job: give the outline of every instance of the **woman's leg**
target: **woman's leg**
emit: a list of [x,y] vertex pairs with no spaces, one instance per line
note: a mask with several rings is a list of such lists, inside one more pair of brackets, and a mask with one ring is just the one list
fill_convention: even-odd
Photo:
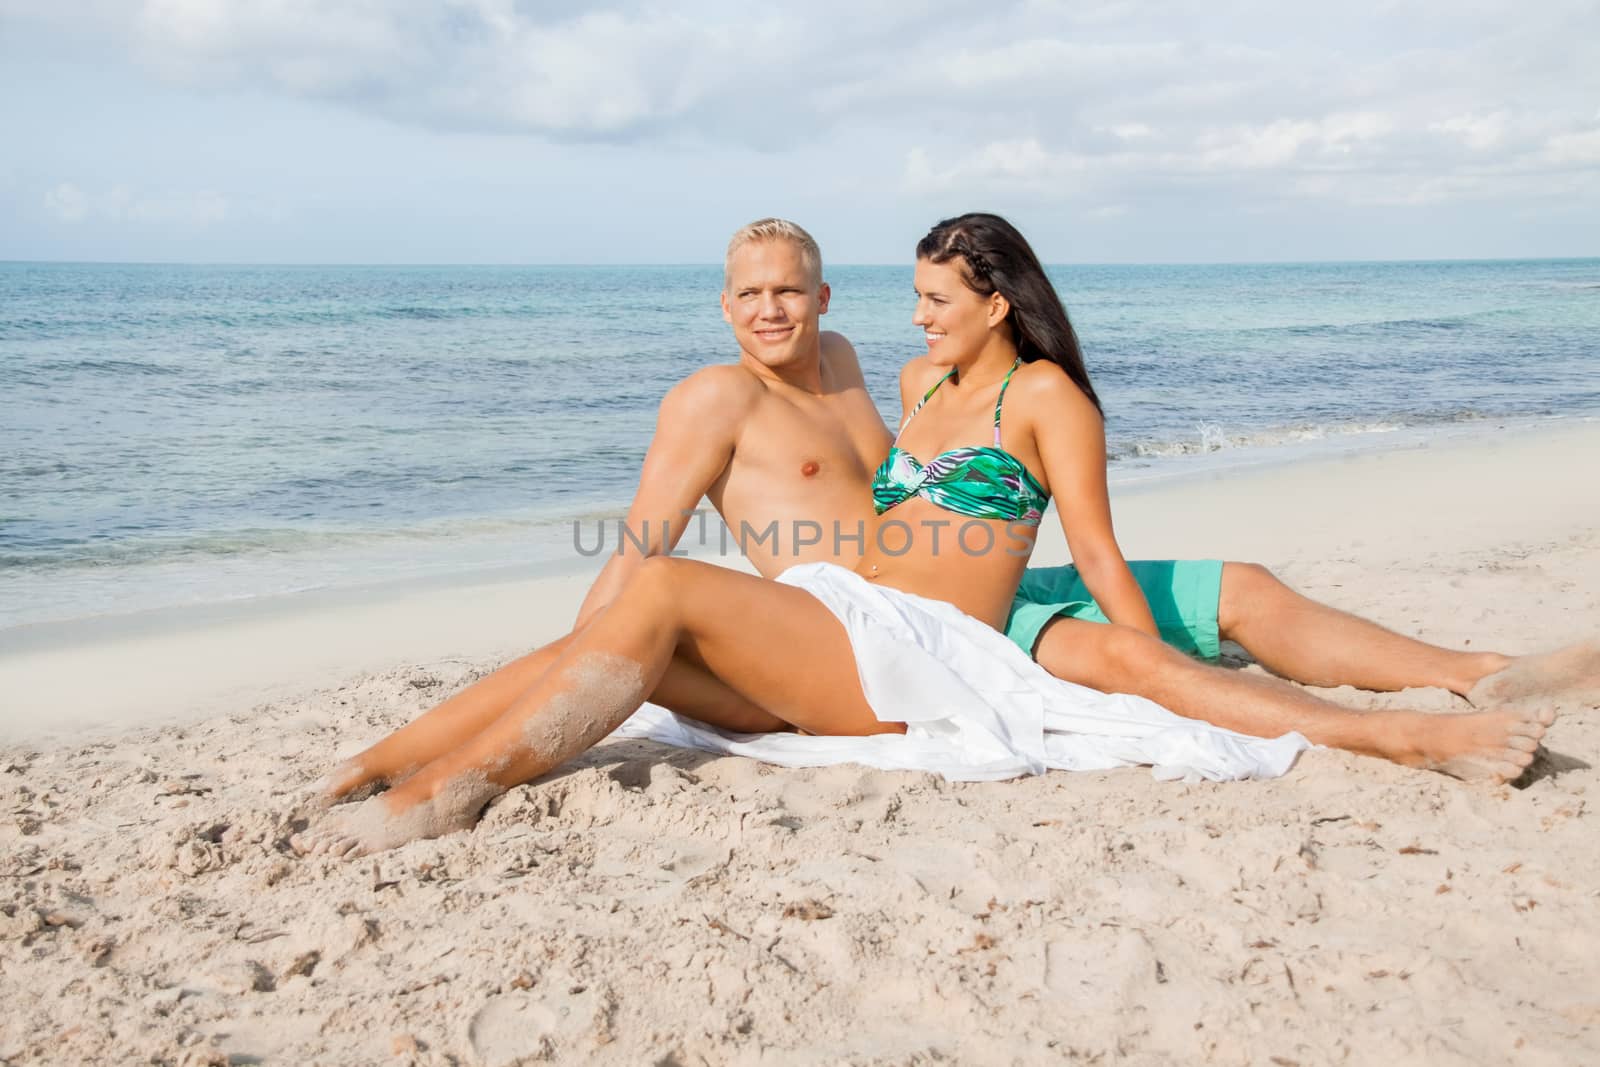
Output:
[[[403,780],[434,759],[459,746],[502,715],[526,691],[546,673],[573,640],[569,634],[507,664],[469,686],[410,723],[342,763],[318,783],[318,799],[326,806],[375,783],[391,784]],[[782,729],[787,725],[741,696],[687,656],[676,654],[649,700],[670,710],[734,731],[756,733]]]
[[1203,664],[1135,629],[1095,622],[1058,618],[1045,627],[1036,646],[1036,660],[1055,676],[1108,692],[1132,693],[1156,701],[1177,714],[1253,736],[1274,737],[1294,730],[1316,743],[1475,780],[1508,781],[1518,777],[1529,764],[1546,727],[1555,717],[1552,711],[1500,710],[1452,715],[1397,711],[1356,711],[1328,703],[1279,680],[1258,677]]
[[387,793],[333,817],[295,843],[301,850],[360,855],[470,826],[489,799],[515,785],[532,780],[595,745],[637,709],[664,676],[675,654],[681,649],[735,691],[784,722],[815,734],[854,735],[904,731],[903,725],[878,721],[861,692],[851,645],[841,624],[814,596],[793,587],[685,559],[653,558],[640,567],[617,598],[576,634],[551,667],[497,719]]

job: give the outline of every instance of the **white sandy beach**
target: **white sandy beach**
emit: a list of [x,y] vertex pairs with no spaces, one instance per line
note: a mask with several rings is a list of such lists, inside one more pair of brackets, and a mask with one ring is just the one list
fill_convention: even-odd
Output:
[[[294,801],[323,770],[505,659],[565,630],[588,583],[575,578],[382,591],[37,629],[0,643],[0,1063],[294,1063],[1018,1063],[1077,1059],[1129,1063],[1579,1063],[1600,1060],[1600,857],[1587,790],[1600,782],[1600,711],[1567,706],[1522,788],[1486,788],[1319,749],[1279,781],[1221,785],[1158,783],[1143,769],[954,786],[927,775],[844,768],[800,772],[625,740],[605,743],[568,769],[500,799],[478,829],[352,864],[292,856]],[[1117,532],[1128,556],[1255,559],[1309,594],[1438,643],[1525,652],[1600,634],[1600,498],[1591,488],[1600,424],[1581,422],[1397,450],[1232,472],[1117,494]],[[1465,710],[1440,689],[1378,696],[1341,688],[1326,695],[1349,706]],[[1058,529],[1042,543],[1036,563],[1065,559]]]

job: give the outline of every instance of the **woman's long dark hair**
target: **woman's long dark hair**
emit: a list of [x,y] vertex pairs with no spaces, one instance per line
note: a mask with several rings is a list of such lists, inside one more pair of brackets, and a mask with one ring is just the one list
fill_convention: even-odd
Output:
[[1007,318],[1019,356],[1025,363],[1043,359],[1057,364],[1103,414],[1103,409],[1085,368],[1077,336],[1064,307],[1033,250],[1018,230],[1001,216],[984,213],[971,213],[941,221],[917,244],[916,257],[938,264],[961,259],[967,286],[984,297],[998,292],[1011,304]]

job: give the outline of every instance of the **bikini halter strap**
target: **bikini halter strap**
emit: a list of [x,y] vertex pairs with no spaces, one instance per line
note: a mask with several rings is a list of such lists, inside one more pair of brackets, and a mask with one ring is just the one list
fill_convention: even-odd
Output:
[[907,416],[901,425],[900,431],[895,435],[896,445],[905,428],[942,384],[956,373],[953,367],[946,375],[942,377],[931,387],[925,393],[921,399]]
[[[1022,361],[1020,355],[1008,371],[1003,381],[1001,390],[997,398],[994,416],[994,443],[997,447],[1000,443],[1000,424],[1003,399],[1013,374]],[[942,377],[928,389],[903,422],[895,438],[896,445],[905,428],[943,383],[955,375],[957,369],[953,369]]]
[[1012,376],[1022,361],[1020,355],[1006,375],[997,399],[994,415],[994,444],[997,448],[1001,443],[1001,409],[1004,396]]

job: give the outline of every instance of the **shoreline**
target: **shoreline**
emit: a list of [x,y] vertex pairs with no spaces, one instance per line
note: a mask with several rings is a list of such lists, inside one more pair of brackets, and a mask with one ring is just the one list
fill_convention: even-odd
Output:
[[[442,658],[506,659],[565,633],[600,564],[555,574],[546,563],[47,623],[0,630],[0,741],[70,737],[79,732],[185,721],[307,691],[367,672]],[[1482,546],[1517,538],[1552,522],[1582,527],[1581,500],[1547,492],[1562,456],[1600,453],[1600,419],[1493,428],[1374,447],[1208,470],[1189,469],[1153,480],[1112,482],[1118,537],[1128,558],[1226,558],[1284,564],[1296,556],[1371,552],[1369,541],[1428,544],[1435,521],[1415,508],[1419,479],[1452,495],[1480,491],[1484,484],[1501,483],[1501,500],[1473,519]],[[1070,559],[1053,509],[1042,525],[1033,565],[1050,565]],[[1338,518],[1356,506],[1381,515],[1363,535],[1336,535]],[[1275,499],[1287,513],[1240,524],[1234,511]],[[750,570],[741,557],[692,550],[691,555]],[[1182,532],[1173,530],[1172,516],[1182,515]]]
[[1451,445],[1490,434],[1516,438],[1600,423],[1600,412],[1553,415],[1504,417],[1487,416],[1433,423],[1331,432],[1271,444],[1231,445],[1219,449],[1116,460],[1108,469],[1112,491],[1137,492],[1147,486],[1156,489],[1192,478],[1224,478],[1236,473],[1292,467],[1396,451],[1411,451]]
[[[434,531],[418,536],[418,544],[432,547],[453,539],[472,560],[432,558],[412,567],[423,573],[378,575],[347,581],[145,605],[94,613],[50,616],[0,625],[0,655],[137,629],[185,619],[230,619],[251,611],[273,612],[289,602],[340,604],[435,589],[566,579],[597,574],[604,555],[584,557],[570,546],[551,548],[565,538],[561,528],[593,522],[610,523],[621,520],[630,501],[620,500],[610,505],[590,504],[571,516],[520,519],[506,516],[475,516],[460,519],[464,532],[456,539]],[[1114,497],[1167,489],[1195,479],[1210,481],[1248,472],[1300,467],[1376,453],[1433,448],[1487,433],[1521,437],[1600,423],[1599,413],[1497,418],[1320,434],[1305,439],[1113,459],[1107,482]],[[309,554],[296,552],[272,559],[282,567],[302,559],[320,572],[343,560],[338,552]],[[471,532],[480,527],[522,527],[522,533],[490,539]],[[722,556],[690,546],[697,559]],[[358,552],[350,561],[358,566],[371,560]],[[368,548],[390,543],[375,534]],[[703,550],[716,541],[714,534],[700,543]],[[708,501],[701,500],[701,510],[715,515]],[[524,559],[509,558],[514,551],[528,554]]]

